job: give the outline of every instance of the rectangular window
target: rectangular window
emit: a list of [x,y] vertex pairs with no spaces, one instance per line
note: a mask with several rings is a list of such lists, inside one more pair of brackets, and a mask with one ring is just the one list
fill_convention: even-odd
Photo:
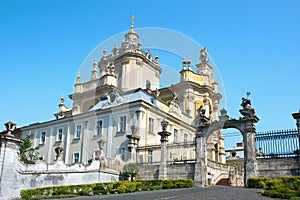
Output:
[[96,135],[102,135],[102,130],[103,124],[102,120],[100,120],[96,122]]
[[119,131],[121,132],[125,132],[126,130],[126,116],[121,116],[120,118]]
[[149,133],[154,133],[154,119],[153,118],[149,118]]
[[81,129],[82,131],[81,126],[82,125],[77,125],[76,128],[74,139],[75,137],[76,139],[80,138],[81,134]]
[[43,131],[42,133],[41,131],[40,140],[40,144],[45,144],[46,134],[47,133]]
[[186,134],[184,134],[184,144],[187,144],[188,140],[187,142],[188,138],[188,135]]
[[178,130],[176,129],[174,129],[174,143],[178,143]]
[[153,162],[153,150],[149,149],[148,152],[148,164],[152,164]]
[[125,147],[121,147],[120,149],[121,159],[124,160],[125,160],[126,157],[125,156],[126,151]]
[[57,136],[56,140],[58,141],[62,141],[62,139],[63,129],[61,128],[57,130]]
[[78,163],[79,161],[79,153],[74,153],[73,156],[73,163]]

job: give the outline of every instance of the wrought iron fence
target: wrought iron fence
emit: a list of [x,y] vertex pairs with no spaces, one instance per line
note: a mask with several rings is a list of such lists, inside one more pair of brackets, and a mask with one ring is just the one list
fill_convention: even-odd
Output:
[[265,158],[288,157],[292,157],[299,156],[299,138],[297,129],[289,129],[287,130],[280,130],[264,132],[258,132],[256,135],[256,141],[257,157]]

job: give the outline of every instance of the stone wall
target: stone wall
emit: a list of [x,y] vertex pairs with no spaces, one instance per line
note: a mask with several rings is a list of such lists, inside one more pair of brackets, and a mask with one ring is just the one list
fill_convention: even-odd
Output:
[[300,161],[299,157],[297,158],[270,158],[266,159],[260,158],[262,159],[257,159],[258,169],[258,176],[262,177],[266,177],[273,178],[280,176],[299,176],[300,174]]
[[137,177],[139,179],[151,180],[152,179],[158,179],[159,171],[159,164],[150,164],[146,165],[139,165],[140,171],[139,169],[139,173]]
[[[194,179],[195,168],[195,164],[193,163],[177,163],[173,164],[168,164],[167,167],[167,177],[168,179],[187,178]],[[139,179],[148,179],[146,180],[154,179],[158,179],[159,171],[159,164],[150,164],[146,165],[139,165],[140,169],[139,173],[137,177]]]
[[169,179],[187,178],[194,179],[195,168],[195,164],[193,163],[189,164],[181,163],[174,163],[176,164],[168,165],[167,166],[167,175]]
[[0,188],[0,199],[12,199],[20,197],[20,191],[24,189],[35,188],[50,186],[57,186],[77,184],[86,184],[100,182],[110,182],[119,180],[119,171],[100,169],[100,161],[94,161],[88,165],[77,164],[67,165],[61,161],[58,161],[50,165],[43,162],[32,165],[26,165],[20,162],[17,157],[17,148],[16,148],[18,141],[14,139],[10,139],[8,140],[1,140],[0,157],[0,170],[1,174],[0,179],[1,183]]

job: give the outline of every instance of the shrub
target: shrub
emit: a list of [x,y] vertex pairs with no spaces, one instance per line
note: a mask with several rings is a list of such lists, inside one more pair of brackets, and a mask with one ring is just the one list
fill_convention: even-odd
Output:
[[48,198],[73,197],[77,196],[99,194],[99,193],[104,194],[115,193],[115,192],[119,193],[134,192],[140,190],[158,190],[163,188],[166,189],[176,188],[189,187],[193,186],[194,181],[189,179],[167,180],[159,180],[142,180],[130,182],[131,181],[122,181],[110,183],[101,183],[89,184],[73,185],[57,186],[40,188],[23,190],[21,191],[21,195],[22,199],[39,199]]
[[104,193],[105,191],[105,187],[103,183],[99,183],[95,184],[95,186],[93,188],[93,193],[95,194]]
[[125,185],[121,185],[115,190],[119,193],[126,193],[127,189]]
[[285,187],[282,187],[277,190],[273,189],[269,190],[265,190],[263,194],[274,198],[283,198],[288,199],[292,197],[295,197],[296,196],[296,192],[293,190],[291,190]]
[[136,182],[131,182],[126,184],[127,188],[127,192],[135,192],[137,187],[135,186],[137,186]]
[[26,190],[22,190],[20,196],[21,194],[22,199],[27,199],[25,200],[30,199],[31,199],[32,195],[33,197],[34,191],[33,193],[34,189],[28,189]]
[[183,179],[185,184],[185,186],[183,187],[190,188],[188,187],[193,187],[194,185],[194,181],[191,179]]
[[279,177],[273,180],[274,179],[264,178],[251,178],[247,180],[247,183],[248,187],[260,188],[264,187],[266,189],[263,193],[264,195],[276,198],[285,198],[300,197],[300,177],[298,176],[294,176],[292,177]]
[[170,189],[174,187],[173,185],[173,181],[171,180],[163,180],[162,185],[163,183],[162,188],[165,189]]
[[273,179],[261,177],[254,177],[256,178],[251,178],[247,179],[247,187],[252,188],[263,188],[266,184],[269,181]]
[[282,181],[283,180],[274,179],[276,180],[270,180],[266,181],[267,190],[268,189],[275,190],[281,188],[283,186]]

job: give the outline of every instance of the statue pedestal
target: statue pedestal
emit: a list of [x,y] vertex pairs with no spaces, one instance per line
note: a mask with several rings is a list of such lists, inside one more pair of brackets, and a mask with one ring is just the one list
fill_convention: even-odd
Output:
[[159,179],[166,179],[167,177],[167,156],[168,158],[167,151],[167,146],[168,136],[169,136],[172,134],[166,131],[165,131],[157,133],[161,136],[161,162],[159,168]]

